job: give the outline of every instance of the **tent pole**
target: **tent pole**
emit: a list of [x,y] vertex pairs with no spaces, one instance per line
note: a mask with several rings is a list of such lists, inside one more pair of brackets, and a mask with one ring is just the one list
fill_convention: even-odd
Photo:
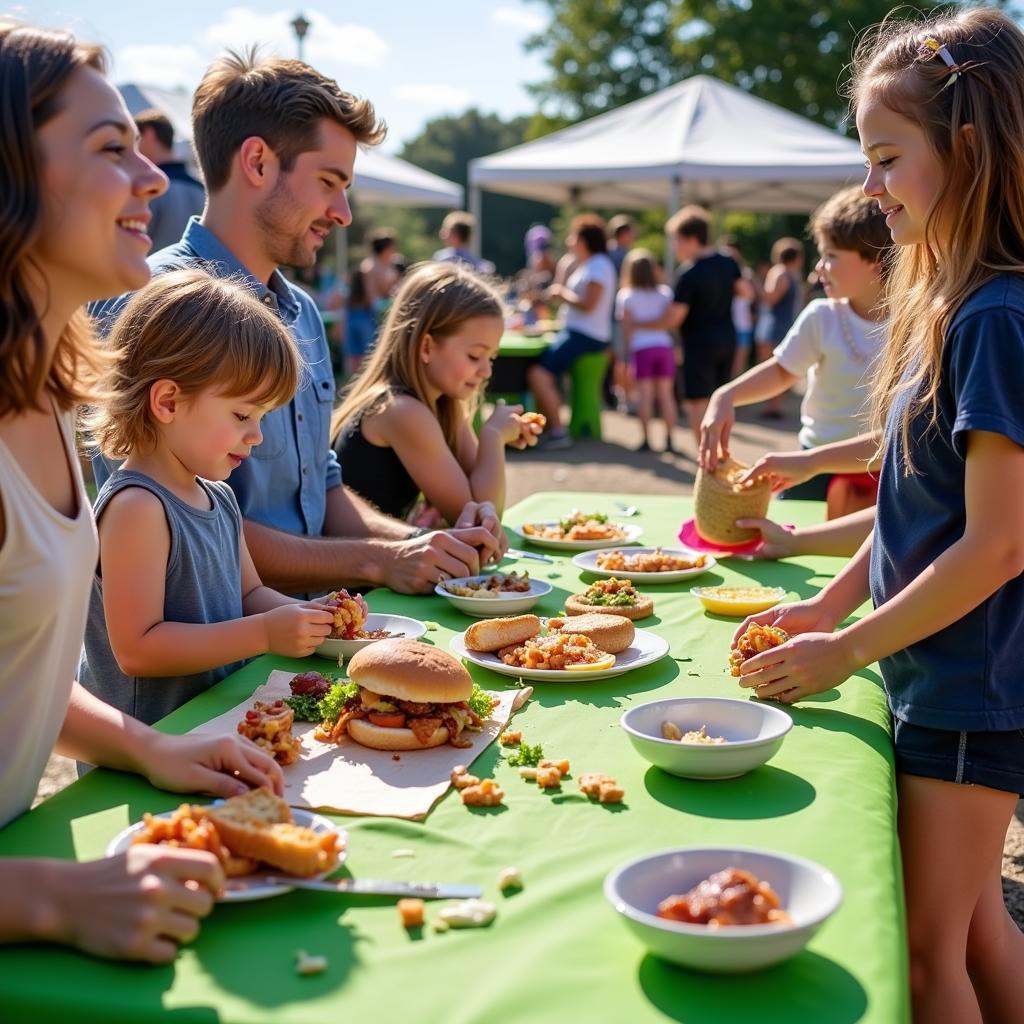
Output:
[[471,238],[471,249],[474,255],[479,258],[481,254],[481,247],[483,231],[482,216],[482,198],[480,186],[476,184],[470,184],[469,191],[469,212],[475,220],[476,226]]
[[[667,219],[671,218],[679,208],[680,202],[680,179],[679,175],[673,175],[670,180],[670,189],[667,212]],[[671,275],[675,268],[675,256],[674,239],[666,233],[665,250],[665,267],[667,275]]]

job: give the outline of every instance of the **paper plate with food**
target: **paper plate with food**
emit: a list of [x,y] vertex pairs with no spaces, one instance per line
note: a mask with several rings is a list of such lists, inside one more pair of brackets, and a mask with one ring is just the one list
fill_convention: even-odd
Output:
[[589,551],[575,556],[572,561],[581,570],[602,576],[629,580],[633,582],[665,583],[683,580],[700,575],[708,571],[717,564],[713,556],[688,549],[655,547],[651,548],[632,548],[627,550]]
[[106,849],[107,857],[123,853],[133,844],[145,843],[212,852],[222,862],[227,884],[217,899],[227,902],[258,900],[291,891],[292,887],[275,880],[283,875],[316,880],[333,872],[344,861],[347,835],[324,816],[300,809],[291,810],[286,801],[264,788],[208,805],[181,804],[175,811],[144,815],[143,819],[115,835]]
[[657,661],[668,653],[669,645],[663,638],[646,630],[637,630],[628,618],[603,613],[550,619],[545,624],[534,614],[480,621],[450,641],[452,651],[470,663],[512,677],[541,681],[583,682],[616,676]]
[[530,578],[527,572],[495,572],[489,574],[445,580],[435,585],[435,592],[446,599],[459,610],[473,617],[484,617],[503,616],[527,611],[553,589],[549,583]]
[[335,620],[331,635],[318,646],[316,653],[322,657],[333,659],[350,657],[371,644],[384,639],[416,639],[426,634],[426,624],[420,620],[398,615],[370,613],[364,599],[359,595],[350,595],[347,590],[342,589],[329,594],[319,602],[333,609]]
[[586,551],[634,543],[643,533],[642,527],[613,522],[606,513],[573,510],[569,515],[558,520],[527,522],[511,529],[526,540],[535,545],[563,550]]

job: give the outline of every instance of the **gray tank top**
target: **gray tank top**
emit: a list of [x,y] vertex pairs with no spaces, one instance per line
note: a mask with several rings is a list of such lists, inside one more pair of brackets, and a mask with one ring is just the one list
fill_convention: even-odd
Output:
[[[98,523],[107,504],[118,491],[138,486],[154,494],[162,503],[171,536],[165,586],[164,620],[185,623],[213,623],[242,618],[240,555],[241,515],[233,493],[226,483],[198,480],[212,501],[212,510],[197,510],[145,474],[117,469],[100,489],[93,511]],[[94,575],[79,679],[88,690],[113,706],[151,725],[242,666],[243,661],[185,677],[130,677],[122,673],[109,644],[103,605],[102,582],[98,568]]]

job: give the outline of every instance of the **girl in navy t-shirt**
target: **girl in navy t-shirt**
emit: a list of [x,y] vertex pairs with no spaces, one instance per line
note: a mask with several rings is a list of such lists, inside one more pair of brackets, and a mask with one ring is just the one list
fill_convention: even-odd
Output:
[[[837,685],[860,668],[879,660],[892,713],[915,1021],[1018,1021],[1024,1001],[1024,937],[1007,913],[1001,890],[1001,858],[1005,833],[1024,785],[1024,180],[1024,35],[1012,20],[993,9],[974,9],[932,22],[887,23],[864,45],[855,63],[853,89],[858,128],[869,169],[863,189],[884,211],[898,252],[888,286],[891,335],[874,382],[875,420],[885,433],[876,530],[847,567],[817,597],[754,617],[798,635],[789,642],[746,662],[741,682],[759,695],[790,702]],[[832,632],[863,600],[869,589],[876,610],[839,632]]]

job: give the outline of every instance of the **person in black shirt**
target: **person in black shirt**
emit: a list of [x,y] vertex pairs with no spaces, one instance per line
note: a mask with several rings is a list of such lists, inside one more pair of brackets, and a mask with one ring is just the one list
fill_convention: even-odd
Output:
[[700,425],[711,396],[716,389],[730,380],[736,343],[736,335],[732,317],[732,301],[735,296],[753,300],[753,290],[734,259],[709,245],[710,215],[701,207],[687,206],[676,213],[667,223],[666,232],[672,237],[676,258],[684,267],[677,279],[674,291],[674,301],[660,320],[635,325],[643,328],[672,329],[681,328],[684,354],[683,373],[684,404],[689,424],[699,445]]

